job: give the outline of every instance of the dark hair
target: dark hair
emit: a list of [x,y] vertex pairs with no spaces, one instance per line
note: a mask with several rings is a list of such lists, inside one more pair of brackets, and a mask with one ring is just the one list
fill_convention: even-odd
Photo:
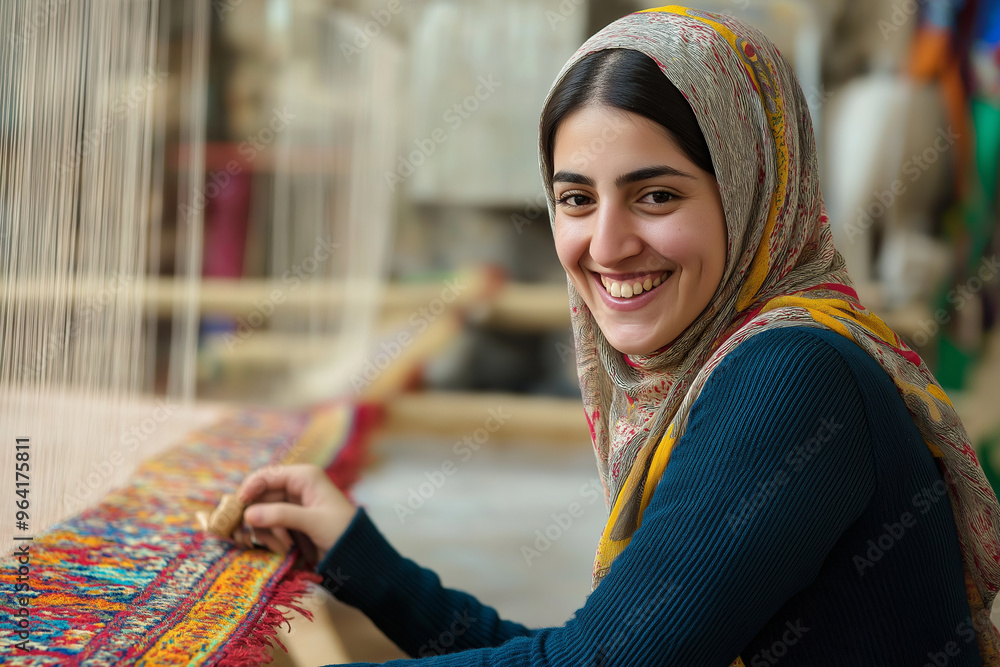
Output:
[[715,174],[710,153],[693,111],[684,96],[662,72],[654,60],[640,52],[628,49],[606,49],[586,55],[573,65],[554,90],[543,112],[540,127],[544,153],[549,169],[552,169],[555,135],[559,124],[565,116],[588,104],[597,103],[638,114],[664,127],[688,158],[704,171]]

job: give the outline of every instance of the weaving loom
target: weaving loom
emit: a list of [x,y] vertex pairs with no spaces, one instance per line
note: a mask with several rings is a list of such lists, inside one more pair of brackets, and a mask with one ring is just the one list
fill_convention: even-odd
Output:
[[[294,460],[320,463],[343,489],[357,472],[361,442],[374,413],[362,406],[325,402],[345,394],[370,342],[386,265],[392,203],[381,181],[394,155],[398,49],[387,34],[347,62],[338,48],[359,22],[321,2],[300,9],[287,2],[183,0],[27,0],[0,5],[0,446],[0,664],[245,664],[262,662],[282,613],[272,605],[294,609],[310,577],[296,568],[295,557],[242,549],[201,533],[194,516],[212,508],[256,467]],[[323,351],[297,366],[282,391],[284,408],[202,406],[197,399],[201,285],[219,257],[204,241],[219,233],[205,219],[226,206],[242,186],[253,191],[245,258],[256,258],[255,287],[265,286],[265,305],[222,324],[232,344],[279,330],[295,344]],[[266,15],[275,73],[260,114],[242,117],[233,130],[254,151],[217,150],[208,144],[210,33],[225,20],[232,26]],[[329,298],[282,310],[280,306],[305,282]],[[239,302],[240,280],[216,281]]]
[[[297,568],[295,555],[283,556],[259,549],[247,550],[205,534],[190,520],[194,513],[213,508],[221,493],[232,491],[254,468],[298,460],[308,451],[311,460],[332,461],[327,470],[343,489],[356,477],[363,438],[374,414],[371,409],[336,406],[315,412],[245,409],[228,414],[211,426],[191,434],[176,447],[144,463],[125,487],[106,496],[100,504],[52,528],[28,543],[31,588],[26,592],[31,628],[23,651],[11,649],[20,641],[16,612],[22,606],[4,601],[0,608],[6,617],[0,621],[3,663],[13,665],[77,664],[114,666],[124,664],[232,665],[261,664],[268,661],[267,643],[284,617],[274,604],[309,614],[295,604],[309,581],[318,581],[318,576]],[[16,597],[18,552],[0,560],[0,587],[5,601]]]

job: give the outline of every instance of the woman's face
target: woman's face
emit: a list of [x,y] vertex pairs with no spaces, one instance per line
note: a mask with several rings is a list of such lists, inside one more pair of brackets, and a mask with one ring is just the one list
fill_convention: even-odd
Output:
[[566,116],[556,130],[553,160],[553,192],[556,203],[555,242],[558,257],[610,345],[626,354],[648,355],[675,340],[704,311],[720,282],[726,263],[727,235],[723,206],[715,178],[692,163],[661,126],[639,115],[603,106],[586,106]]

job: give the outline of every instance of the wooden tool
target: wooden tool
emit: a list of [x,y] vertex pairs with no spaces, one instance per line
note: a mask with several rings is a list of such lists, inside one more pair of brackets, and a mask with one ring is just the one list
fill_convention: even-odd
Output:
[[234,533],[242,525],[244,506],[235,495],[227,494],[222,496],[218,505],[211,515],[206,518],[204,513],[199,513],[198,518],[204,529],[214,536],[225,539],[234,539]]

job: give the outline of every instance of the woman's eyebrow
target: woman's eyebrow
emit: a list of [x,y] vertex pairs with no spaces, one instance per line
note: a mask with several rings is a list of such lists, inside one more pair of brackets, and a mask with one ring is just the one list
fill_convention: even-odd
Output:
[[[693,175],[667,165],[659,165],[642,168],[619,176],[615,181],[616,187],[620,187],[652,178],[663,176],[674,176],[695,179]],[[560,182],[573,183],[595,187],[595,183],[592,178],[578,173],[562,170],[553,175],[552,183]]]
[[695,179],[694,175],[688,173],[667,165],[660,165],[656,166],[646,167],[622,175],[617,178],[615,182],[616,187],[620,187],[652,178],[663,176],[676,176]]
[[574,183],[584,185],[591,187],[595,187],[595,183],[593,179],[578,173],[563,170],[556,173],[553,177],[552,183],[561,182]]

